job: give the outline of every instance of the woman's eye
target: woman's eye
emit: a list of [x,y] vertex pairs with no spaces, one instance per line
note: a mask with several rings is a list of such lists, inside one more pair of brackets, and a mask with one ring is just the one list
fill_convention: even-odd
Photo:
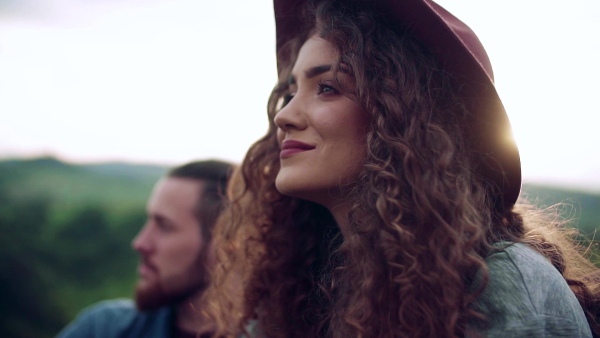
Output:
[[318,86],[318,94],[322,94],[337,93],[337,91],[333,86],[323,83],[319,83]]

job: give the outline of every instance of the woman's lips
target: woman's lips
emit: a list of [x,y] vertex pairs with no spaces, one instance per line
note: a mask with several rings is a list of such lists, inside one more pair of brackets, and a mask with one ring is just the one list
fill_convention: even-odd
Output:
[[297,153],[315,149],[315,146],[310,145],[299,141],[293,140],[284,140],[281,145],[280,159],[284,159],[289,157]]

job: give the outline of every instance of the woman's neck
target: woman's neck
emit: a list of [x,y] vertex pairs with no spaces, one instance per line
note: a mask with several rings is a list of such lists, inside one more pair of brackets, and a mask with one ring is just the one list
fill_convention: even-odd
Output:
[[347,202],[340,201],[340,202],[334,205],[328,207],[328,209],[334,218],[339,228],[341,233],[344,238],[348,238],[349,232],[349,215],[351,208],[351,204]]

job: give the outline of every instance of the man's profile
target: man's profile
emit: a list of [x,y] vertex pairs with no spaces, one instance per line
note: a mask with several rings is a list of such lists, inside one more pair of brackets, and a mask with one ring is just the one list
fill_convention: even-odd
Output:
[[211,253],[210,244],[212,229],[219,214],[225,205],[225,196],[227,181],[233,166],[225,162],[210,160],[193,162],[171,169],[166,176],[157,182],[147,204],[147,220],[132,242],[132,246],[140,254],[139,277],[136,287],[135,300],[114,300],[104,301],[82,311],[75,320],[58,334],[59,338],[82,337],[198,337],[203,334],[210,334],[205,330],[211,326],[199,314],[200,299],[208,282],[208,264]]

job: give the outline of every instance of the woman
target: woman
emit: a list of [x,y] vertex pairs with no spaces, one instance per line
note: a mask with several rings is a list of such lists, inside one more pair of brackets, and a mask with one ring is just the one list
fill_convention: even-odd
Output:
[[217,336],[237,336],[250,324],[250,335],[270,337],[375,337],[548,336],[591,337],[597,292],[587,275],[596,269],[578,253],[567,235],[525,206],[515,205],[521,185],[519,157],[506,114],[494,88],[489,60],[475,35],[464,24],[430,0],[399,0],[377,1],[325,0],[312,3],[300,0],[275,0],[279,81],[269,100],[269,133],[251,147],[229,190],[233,206],[222,218],[215,235],[219,266],[207,295],[211,305],[206,309],[218,322]]

